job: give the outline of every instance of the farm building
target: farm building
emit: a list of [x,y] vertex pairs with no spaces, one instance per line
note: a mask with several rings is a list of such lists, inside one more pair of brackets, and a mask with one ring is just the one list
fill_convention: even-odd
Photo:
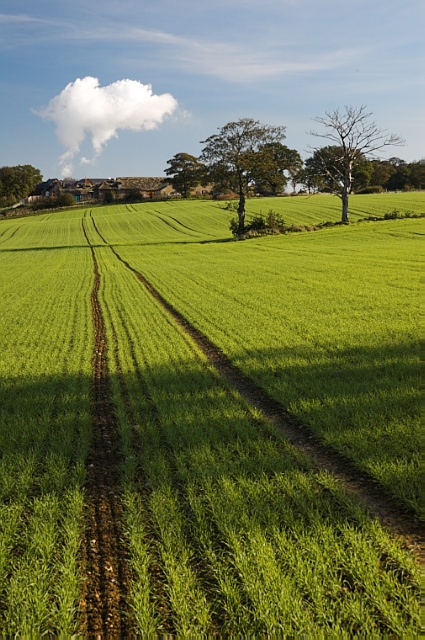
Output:
[[133,196],[140,198],[147,198],[151,199],[164,198],[178,195],[173,188],[164,178],[156,177],[118,177],[115,179],[109,179],[104,181],[100,184],[95,186],[93,190],[95,199],[104,200],[111,197],[115,200],[124,199]]
[[116,178],[96,178],[92,179],[86,178],[79,180],[69,178],[62,180],[56,178],[48,180],[37,185],[28,198],[29,203],[41,198],[56,197],[63,193],[71,193],[77,203],[92,200],[122,200],[133,197],[137,199],[141,198],[152,199],[160,199],[170,197],[175,197],[179,195],[164,177],[118,177]]

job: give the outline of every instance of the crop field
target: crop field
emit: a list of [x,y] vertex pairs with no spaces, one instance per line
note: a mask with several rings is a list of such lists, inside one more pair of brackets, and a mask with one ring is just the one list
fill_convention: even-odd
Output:
[[[247,215],[260,212],[265,213],[271,208],[280,213],[288,224],[317,224],[328,221],[339,221],[341,217],[341,201],[337,196],[320,194],[293,197],[249,199],[247,206]],[[408,211],[416,214],[425,212],[423,193],[419,192],[406,193],[401,192],[397,193],[387,193],[367,195],[356,195],[350,196],[349,205],[350,220],[357,221],[371,216],[381,217],[396,210],[403,214]]]
[[[422,219],[389,220],[237,242],[229,241],[229,213],[215,203],[194,201],[121,205],[56,213],[0,222],[0,303],[2,323],[0,338],[0,631],[6,635],[208,635],[283,634],[315,637],[414,636],[419,633],[420,420],[419,331]],[[289,223],[337,219],[338,212],[287,209],[303,198],[248,201],[248,211],[279,210]],[[377,216],[392,210],[422,212],[425,202],[421,194],[402,194],[404,205],[394,205],[387,194],[357,198],[388,198]]]

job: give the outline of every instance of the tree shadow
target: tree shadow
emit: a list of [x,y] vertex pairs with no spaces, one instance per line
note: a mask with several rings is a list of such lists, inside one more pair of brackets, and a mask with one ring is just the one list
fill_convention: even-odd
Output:
[[413,343],[378,347],[356,347],[325,352],[302,346],[260,350],[235,357],[234,362],[243,372],[312,431],[320,439],[348,458],[411,508],[419,511],[420,497],[420,433],[420,385],[419,346]]
[[[354,348],[325,355],[304,347],[261,350],[238,356],[234,361],[241,371],[324,442],[351,460],[362,470],[368,473],[410,506],[418,500],[419,484],[418,462],[419,436],[413,429],[419,418],[419,371],[415,344],[380,348]],[[28,456],[40,459],[66,451],[65,456],[69,462],[86,459],[90,438],[92,403],[90,397],[92,380],[86,376],[63,375],[3,381],[0,397],[2,406],[0,441],[0,459],[4,461],[9,456]],[[156,407],[157,421],[161,428],[172,420],[172,429],[167,437],[174,437],[170,445],[178,449],[236,441],[241,438],[246,426],[246,413],[240,408],[232,410],[233,397],[224,383],[220,381],[195,359],[195,364],[190,361],[156,367],[137,374],[121,374],[115,382],[126,394],[138,389],[148,397],[148,404],[140,406],[139,411],[146,414],[147,406]],[[256,428],[249,428],[250,438],[264,437],[264,433],[256,435]],[[143,415],[135,415],[132,420],[143,425]]]
[[[265,556],[280,580],[286,580],[297,600],[304,601],[312,621],[319,620],[320,603],[303,576],[306,570],[319,585],[330,577],[340,596],[325,591],[318,596],[337,611],[342,599],[367,602],[368,615],[382,629],[390,628],[389,601],[400,620],[407,613],[392,592],[382,595],[382,607],[375,602],[367,582],[359,574],[353,559],[368,548],[370,570],[376,573],[399,571],[410,590],[412,577],[398,551],[389,547],[363,510],[328,473],[322,473],[239,397],[205,362],[197,358],[180,359],[172,354],[166,364],[139,364],[133,372],[120,371],[110,375],[110,392],[121,439],[115,465],[123,472],[113,491],[138,491],[152,544],[161,545],[174,534],[175,512],[170,510],[159,531],[154,506],[169,499],[178,511],[179,533],[197,559],[190,565],[207,592],[214,590],[214,601],[225,601],[211,563],[215,557],[243,594],[243,608],[251,608],[254,619],[262,605],[247,585],[250,568],[256,573],[256,585],[280,615],[281,589],[276,590],[273,580],[263,564]],[[0,426],[1,503],[6,504],[44,494],[55,495],[61,500],[69,488],[84,486],[93,436],[95,405],[92,395],[92,377],[67,374],[5,380],[0,390],[3,411]],[[347,352],[345,361],[306,363],[307,350],[281,350],[260,353],[268,363],[292,358],[293,365],[275,365],[270,380],[279,381],[270,391],[273,395],[290,380],[293,397],[305,400],[304,418],[312,422],[327,418],[330,405],[323,402],[325,398],[344,405],[349,413],[355,413],[359,399],[349,382],[353,375],[376,373],[372,353],[360,350]],[[401,353],[395,348],[381,368],[397,366],[408,380],[414,374],[410,364],[398,361]],[[262,380],[267,363],[257,369],[247,360],[251,376]],[[368,409],[375,412],[377,399],[369,397]],[[301,545],[305,553],[290,554]],[[25,521],[20,529],[25,541]],[[167,580],[156,573],[155,580]],[[328,544],[338,553],[329,553]]]

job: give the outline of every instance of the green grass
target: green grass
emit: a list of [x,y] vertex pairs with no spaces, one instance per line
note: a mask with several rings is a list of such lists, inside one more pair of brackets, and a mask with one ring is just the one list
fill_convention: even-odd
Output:
[[[260,199],[251,199],[247,201],[247,215],[260,212],[266,213],[270,208],[280,213],[288,224],[317,224],[328,221],[341,221],[341,200],[336,196],[323,194],[319,195]],[[415,214],[425,214],[425,198],[423,192],[413,192],[409,193],[401,192],[399,193],[388,193],[364,195],[352,195],[349,199],[349,208],[350,220],[354,222],[371,216],[382,217],[387,213],[397,210],[404,214],[409,211]]]
[[[351,499],[334,477],[316,468],[222,381],[197,348],[104,242],[104,237],[126,261],[145,275],[177,309],[216,343],[240,368],[331,445],[346,455],[406,504],[418,510],[419,344],[419,280],[423,223],[419,220],[371,222],[301,234],[229,243],[228,213],[211,202],[168,202],[73,211],[0,222],[1,314],[0,359],[0,628],[8,635],[70,635],[78,633],[78,602],[84,577],[78,559],[83,530],[85,465],[91,438],[90,391],[93,336],[90,298],[93,282],[93,260],[81,227],[83,215],[101,273],[99,295],[106,326],[112,392],[121,440],[121,494],[124,530],[132,578],[129,591],[130,623],[139,634],[228,635],[365,636],[414,636],[418,634],[419,585],[416,558]],[[307,208],[320,197],[249,201],[249,207],[300,206],[298,212],[280,211],[287,222],[308,223]],[[423,203],[418,194],[395,194],[411,200],[400,206],[384,194],[382,214],[395,208],[420,211]],[[332,219],[332,210],[317,211],[317,221]]]
[[113,390],[124,448],[127,515],[126,528],[135,579],[131,588],[131,603],[138,631],[201,635],[209,633],[248,634],[333,635],[350,638],[353,634],[376,635],[414,633],[416,621],[414,562],[344,491],[333,477],[316,469],[223,383],[188,338],[150,296],[143,286],[106,246],[96,248],[103,284],[101,293],[109,343],[112,348],[111,367]]
[[288,236],[227,243],[144,245],[117,243],[111,229],[105,226],[100,211],[95,215],[101,231],[115,246],[120,255],[149,279],[169,301],[231,358],[233,362],[323,439],[349,458],[412,508],[420,511],[419,438],[420,414],[419,371],[419,327],[422,220],[377,222]]
[[[100,214],[102,218],[102,228],[113,243],[141,245],[173,244],[178,243],[184,244],[213,241],[223,241],[230,240],[229,223],[234,213],[226,209],[226,202],[210,201],[188,201],[181,200],[152,203],[146,203],[131,205],[117,205],[93,209],[96,219]],[[247,220],[257,213],[267,214],[270,208],[281,214],[287,224],[302,225],[316,225],[327,221],[336,222],[341,220],[341,203],[338,197],[330,195],[304,196],[272,198],[251,198],[246,201]],[[350,197],[350,212],[353,223],[369,216],[383,217],[387,213],[398,209],[402,215],[409,211],[418,214],[425,213],[425,196],[423,192],[389,193],[369,195],[355,195]]]
[[90,440],[89,381],[92,334],[89,297],[92,284],[90,255],[79,247],[81,222],[63,221],[49,227],[41,218],[2,224],[0,241],[9,238],[0,245],[2,331],[0,337],[0,404],[2,408],[0,418],[0,629],[7,635],[24,635],[38,638],[47,633],[71,635],[78,629],[76,613],[82,578],[78,561],[83,525],[84,496],[83,491],[84,469]]

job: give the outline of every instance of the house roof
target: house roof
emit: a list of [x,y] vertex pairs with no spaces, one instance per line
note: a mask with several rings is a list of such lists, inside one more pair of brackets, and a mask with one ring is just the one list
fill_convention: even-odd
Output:
[[30,195],[41,195],[55,185],[59,183],[59,180],[55,178],[51,179],[48,179],[48,180],[37,184],[34,188]]
[[167,180],[163,177],[117,177],[116,181],[121,184],[121,188],[126,189],[131,189],[147,191],[157,191],[162,187]]
[[108,179],[111,180],[111,178],[89,178],[90,182],[94,185],[98,185],[102,183],[107,181]]

